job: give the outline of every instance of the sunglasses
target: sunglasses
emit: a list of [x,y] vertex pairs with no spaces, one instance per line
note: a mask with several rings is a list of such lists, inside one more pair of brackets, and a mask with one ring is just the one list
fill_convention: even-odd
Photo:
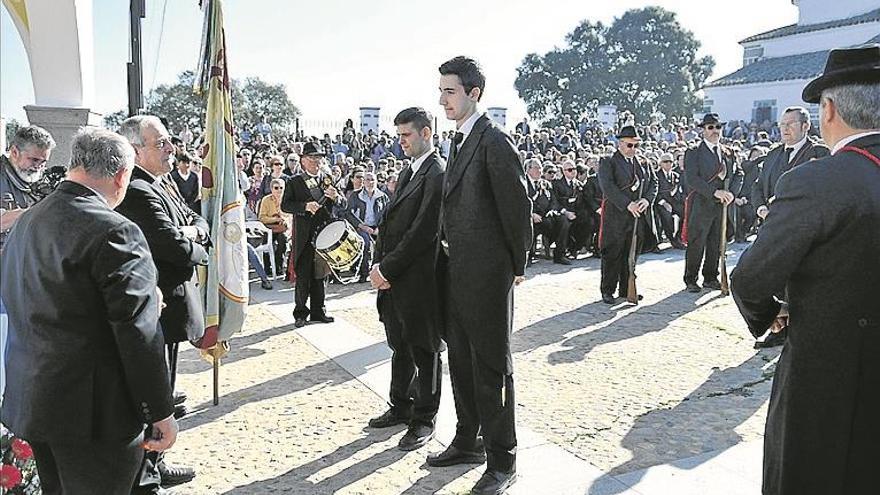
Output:
[[358,179],[362,179],[365,177],[362,175],[356,175],[352,178]]
[[638,148],[640,147],[640,143],[626,143],[626,147],[631,149],[634,148]]
[[283,188],[284,187],[277,186],[273,186],[272,189],[275,190],[282,190]]
[[705,129],[710,130],[721,130],[723,126],[710,124],[705,126]]
[[574,171],[577,169],[575,168],[564,168],[563,171],[565,172],[569,172]]

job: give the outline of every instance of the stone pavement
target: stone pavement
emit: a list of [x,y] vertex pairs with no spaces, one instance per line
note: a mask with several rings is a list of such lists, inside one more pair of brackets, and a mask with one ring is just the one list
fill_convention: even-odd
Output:
[[[638,283],[644,299],[638,307],[621,304],[610,308],[599,301],[599,261],[587,257],[565,267],[541,261],[527,271],[529,279],[516,290],[514,350],[519,449],[518,466],[520,478],[510,494],[747,494],[760,492],[761,438],[772,374],[779,349],[756,352],[732,301],[716,292],[682,293],[683,251],[668,250],[640,258]],[[484,468],[431,468],[424,464],[425,453],[440,451],[453,436],[455,419],[447,375],[444,380],[437,438],[418,452],[402,453],[394,447],[405,429],[372,430],[365,427],[367,419],[384,411],[390,373],[389,354],[375,308],[375,293],[364,284],[343,287],[333,284],[328,291],[328,307],[337,323],[292,328],[292,289],[279,281],[274,291],[263,291],[254,284],[246,328],[232,340],[232,351],[221,367],[221,405],[211,406],[211,368],[192,348],[180,354],[179,382],[195,412],[181,421],[181,435],[168,460],[195,466],[199,474],[193,482],[175,489],[175,493],[212,494],[228,493],[375,494],[467,493]],[[730,250],[728,266],[732,269],[742,245]]]

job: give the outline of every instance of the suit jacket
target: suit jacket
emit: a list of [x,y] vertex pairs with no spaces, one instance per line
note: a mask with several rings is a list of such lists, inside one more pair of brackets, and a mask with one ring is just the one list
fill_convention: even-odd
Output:
[[552,181],[553,195],[554,202],[553,209],[560,212],[564,210],[575,213],[579,220],[585,219],[589,213],[589,209],[587,205],[587,201],[583,193],[583,186],[581,182],[576,179],[572,179],[572,185],[570,186],[565,178],[562,178]]
[[[402,188],[398,190],[387,205],[376,243],[376,261],[382,274],[392,284],[390,291],[394,300],[394,308],[403,326],[405,342],[436,352],[441,348],[442,321],[435,265],[435,256],[445,164],[438,152],[434,151],[421,165],[418,170]],[[379,291],[378,300],[380,308],[386,291]]]
[[[305,209],[305,203],[322,200],[325,180],[332,182],[332,178],[320,171],[316,178],[312,178],[303,173],[297,174],[287,182],[281,204],[281,210],[294,215],[294,252],[293,259],[294,265],[308,245],[314,248],[312,243],[317,230],[333,219],[332,212],[334,208],[342,207],[346,204],[339,191],[336,202],[325,199],[323,205],[314,215]],[[307,180],[315,182],[313,187],[307,184]]]
[[[598,175],[599,182],[604,195],[601,216],[600,247],[617,245],[621,247],[631,233],[635,223],[634,218],[627,209],[629,203],[645,198],[652,205],[656,199],[658,188],[657,178],[649,165],[636,158],[636,166],[631,165],[620,152],[616,151],[612,156],[601,160]],[[651,205],[638,220],[646,224],[639,232],[649,232],[652,238],[642,240],[645,245],[652,246],[656,245],[656,233],[652,207]]]
[[[355,228],[363,222],[366,217],[367,203],[359,197],[362,189],[349,194],[345,211],[344,216]],[[389,196],[377,188],[374,192],[373,212],[375,220],[373,227],[377,226],[381,221],[383,215],[390,200]]]
[[[733,297],[753,335],[760,335],[768,328],[781,306],[772,296],[787,287],[790,330],[773,380],[765,438],[764,493],[870,493],[876,490],[876,446],[880,439],[880,423],[876,420],[880,404],[880,307],[877,296],[880,279],[880,166],[854,152],[838,152],[833,156],[806,163],[784,174],[776,186],[776,199],[753,245],[742,255],[730,278]],[[851,145],[867,151],[876,158],[880,158],[880,134],[856,139]]]
[[66,180],[51,194],[20,217],[8,239],[2,258],[2,295],[10,317],[7,363],[7,384],[2,409],[3,423],[26,440],[66,444],[97,441],[128,442],[143,430],[144,425],[169,417],[173,409],[162,334],[158,326],[157,272],[144,236],[135,224],[113,210],[89,188]]
[[531,205],[527,195],[525,174],[511,137],[483,114],[477,121],[448,168],[445,179],[441,223],[449,248],[448,266],[439,268],[449,279],[452,290],[445,293],[446,314],[454,315],[484,361],[491,367],[503,373],[512,373],[512,359],[509,346],[512,327],[513,277],[524,274],[528,250],[532,242]]
[[657,201],[662,200],[677,209],[681,207],[684,201],[681,189],[681,182],[679,174],[675,170],[671,170],[668,174],[661,169],[656,172],[658,183],[658,188]]
[[207,235],[209,228],[207,222],[183,203],[174,199],[164,187],[161,178],[155,178],[139,167],[135,167],[125,198],[116,210],[139,226],[147,239],[159,274],[158,284],[163,293],[166,306],[162,313],[160,321],[167,344],[186,341],[197,342],[204,334],[205,325],[203,305],[200,290],[193,279],[194,267],[198,265],[206,265],[208,261],[207,248],[184,235],[180,227],[195,226]]
[[532,212],[539,215],[543,218],[547,218],[548,214],[553,215],[559,213],[555,208],[557,201],[554,197],[552,185],[550,182],[544,179],[538,179],[533,186],[531,179],[527,181],[527,194],[532,203]]
[[775,194],[776,185],[781,175],[795,167],[812,160],[828,156],[830,152],[826,146],[816,143],[808,137],[805,143],[798,152],[787,163],[785,159],[785,145],[780,145],[772,149],[765,158],[763,168],[757,180],[757,186],[752,189],[751,201],[756,209],[762,206],[768,206]]
[[[717,218],[721,218],[722,206],[720,202],[713,194],[718,190],[725,189],[725,181],[727,182],[727,190],[735,193],[742,187],[743,173],[736,165],[734,153],[724,145],[721,145],[721,162],[704,141],[698,146],[687,150],[684,157],[686,181],[691,190],[687,198],[689,202],[688,223],[697,222],[701,225],[709,225]],[[719,178],[723,170],[725,174],[725,180]]]

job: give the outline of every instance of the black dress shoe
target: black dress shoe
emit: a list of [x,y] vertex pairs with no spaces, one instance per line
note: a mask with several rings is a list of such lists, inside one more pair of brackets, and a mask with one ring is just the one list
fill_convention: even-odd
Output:
[[707,281],[703,281],[703,287],[707,289],[714,290],[720,290],[721,288],[721,284],[716,280],[711,280]]
[[187,407],[183,404],[179,404],[174,406],[174,408],[173,415],[175,419],[180,419],[189,413]]
[[161,486],[166,487],[173,486],[189,482],[194,479],[196,475],[194,470],[190,467],[169,465],[163,461],[158,464],[157,466],[161,479]]
[[294,325],[296,328],[300,328],[304,326],[306,324],[306,320],[303,318],[296,318],[295,321]]
[[514,484],[517,478],[515,471],[507,473],[491,469],[487,470],[474,486],[471,491],[471,495],[503,495],[509,487]]
[[442,467],[464,464],[481,464],[486,462],[486,455],[483,450],[477,451],[467,451],[459,449],[451,444],[446,450],[440,453],[427,456],[427,463],[429,466]]
[[179,391],[174,391],[173,396],[173,405],[178,405],[183,403],[187,400],[187,396],[185,392]]
[[762,349],[775,347],[783,345],[785,341],[787,334],[787,328],[777,333],[771,333],[762,341],[756,341],[754,345],[754,349]]
[[311,316],[310,319],[311,322],[322,323],[331,323],[335,321],[333,317],[325,315],[321,315],[323,316]]
[[614,304],[615,300],[614,296],[610,294],[604,294],[603,292],[602,297],[602,302],[606,304]]
[[261,287],[265,290],[272,290],[273,288],[273,286],[270,281],[266,280],[261,282]]
[[572,265],[571,261],[563,257],[564,258],[560,258],[554,259],[553,263],[555,264],[566,265]]
[[682,242],[677,240],[673,240],[672,242],[671,240],[671,246],[675,249],[680,250],[684,250],[687,248],[686,247]]
[[405,424],[409,422],[409,415],[402,415],[389,408],[386,412],[379,416],[369,420],[368,425],[373,428],[386,428],[401,424]]
[[695,283],[688,283],[687,282],[686,287],[687,292],[692,293],[698,293],[701,291],[701,287]]
[[414,425],[409,427],[408,431],[401,439],[398,444],[398,449],[402,451],[410,451],[418,449],[427,444],[434,436],[434,430],[432,427],[425,425]]

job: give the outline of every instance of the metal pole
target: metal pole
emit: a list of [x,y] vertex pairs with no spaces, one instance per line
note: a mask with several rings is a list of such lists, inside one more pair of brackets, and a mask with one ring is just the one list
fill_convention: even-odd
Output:
[[141,29],[141,21],[145,16],[145,0],[130,0],[130,25],[131,47],[131,61],[127,65],[128,87],[128,104],[129,116],[137,115],[144,107],[142,76]]

